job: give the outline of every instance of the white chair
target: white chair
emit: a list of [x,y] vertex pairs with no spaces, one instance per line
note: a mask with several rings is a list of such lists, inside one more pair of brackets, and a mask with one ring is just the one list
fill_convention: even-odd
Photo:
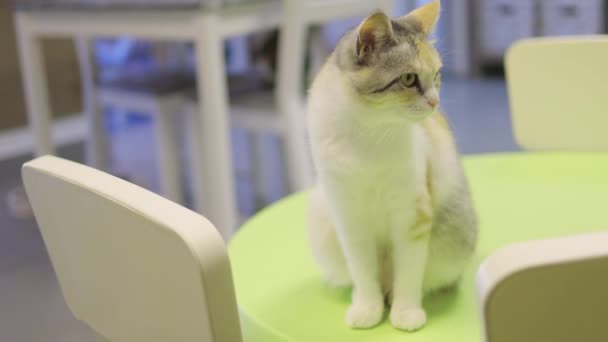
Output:
[[507,82],[515,136],[518,143],[523,147],[530,150],[608,151],[608,136],[605,131],[608,126],[608,99],[604,80],[608,78],[608,36],[590,36],[588,37],[562,37],[527,39],[517,42],[508,50],[505,61]]
[[203,217],[155,194],[95,169],[51,156],[45,156],[25,164],[23,168],[24,184],[66,301],[76,318],[90,326],[98,335],[100,341],[157,342],[175,341],[186,342],[241,342],[241,334],[229,261],[223,239],[213,225]]
[[504,248],[494,253],[480,266],[477,277],[478,302],[484,328],[483,337],[485,342],[539,342],[543,341],[560,342],[580,341],[591,342],[607,341],[608,335],[608,326],[605,321],[608,316],[608,295],[606,291],[608,287],[608,233],[604,232],[569,237],[519,243]]

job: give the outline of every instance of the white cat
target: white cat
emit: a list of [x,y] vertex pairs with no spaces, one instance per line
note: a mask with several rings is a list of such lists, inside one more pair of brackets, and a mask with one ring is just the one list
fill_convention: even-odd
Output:
[[467,185],[449,127],[442,114],[438,112],[441,58],[428,38],[438,19],[440,7],[439,0],[423,6],[403,17],[393,20],[379,12],[368,17],[357,28],[344,36],[314,81],[309,95],[308,124],[312,152],[318,176],[318,184],[312,194],[309,223],[313,251],[329,282],[336,286],[353,286],[352,303],[346,315],[346,323],[353,328],[366,328],[379,324],[384,311],[386,294],[392,300],[390,319],[395,328],[414,331],[426,323],[426,315],[422,305],[423,296],[430,291],[454,286],[472,256],[477,238],[476,220]]

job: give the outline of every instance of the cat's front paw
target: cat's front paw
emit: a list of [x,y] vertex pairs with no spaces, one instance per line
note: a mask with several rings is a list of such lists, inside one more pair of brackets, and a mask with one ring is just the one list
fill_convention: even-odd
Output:
[[370,328],[378,324],[382,319],[384,311],[384,304],[381,298],[380,300],[360,301],[353,302],[349,308],[346,317],[346,322],[349,327],[362,329],[366,328]]
[[426,314],[423,308],[401,308],[398,306],[392,306],[390,314],[390,319],[393,326],[398,329],[408,331],[412,331],[417,330],[423,327],[426,322]]

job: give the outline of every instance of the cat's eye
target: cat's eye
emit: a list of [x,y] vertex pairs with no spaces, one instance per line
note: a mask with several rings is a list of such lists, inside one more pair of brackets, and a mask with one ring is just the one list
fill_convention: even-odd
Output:
[[412,87],[416,85],[418,78],[417,74],[413,73],[409,73],[402,75],[400,80],[402,84],[406,87]]

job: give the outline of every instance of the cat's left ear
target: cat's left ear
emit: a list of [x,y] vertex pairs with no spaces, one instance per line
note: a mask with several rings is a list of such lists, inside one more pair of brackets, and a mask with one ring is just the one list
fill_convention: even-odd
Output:
[[363,21],[358,28],[358,31],[356,45],[356,51],[358,59],[364,59],[374,52],[389,44],[394,44],[395,40],[391,21],[383,12],[376,12]]
[[399,22],[405,22],[409,24],[409,26],[413,28],[417,31],[427,36],[432,33],[439,19],[440,15],[441,5],[439,0],[435,0],[418,8],[406,15],[402,17],[397,20]]

